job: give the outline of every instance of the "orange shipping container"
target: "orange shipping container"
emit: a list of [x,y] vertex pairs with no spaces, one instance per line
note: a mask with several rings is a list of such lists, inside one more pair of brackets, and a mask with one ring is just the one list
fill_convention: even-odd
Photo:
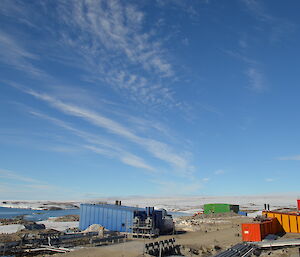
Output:
[[261,229],[261,223],[248,223],[246,224],[242,224],[242,237],[243,241],[253,242],[260,241],[262,240]]
[[259,223],[250,223],[242,224],[242,237],[243,241],[253,242],[260,241],[270,234],[276,234],[280,232],[279,227],[277,224],[278,222],[276,218],[275,218],[270,219],[270,220]]

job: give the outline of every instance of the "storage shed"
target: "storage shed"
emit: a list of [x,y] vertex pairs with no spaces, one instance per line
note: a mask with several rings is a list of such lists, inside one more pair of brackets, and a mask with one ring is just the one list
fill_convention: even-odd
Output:
[[204,207],[204,214],[219,213],[226,213],[233,212],[238,213],[239,211],[239,205],[223,204],[219,204],[220,203],[216,204],[205,204]]
[[134,211],[141,210],[136,207],[131,207],[119,205],[103,204],[80,204],[80,222],[79,226],[81,230],[87,229],[90,225],[95,224],[99,224],[107,229],[112,231],[127,232],[131,232],[131,228],[133,224]]

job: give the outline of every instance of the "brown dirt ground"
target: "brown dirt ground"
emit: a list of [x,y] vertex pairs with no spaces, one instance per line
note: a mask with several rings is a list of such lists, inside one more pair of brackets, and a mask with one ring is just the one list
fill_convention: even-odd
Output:
[[144,243],[172,238],[175,237],[177,244],[184,246],[183,252],[188,253],[188,256],[198,256],[188,252],[191,248],[197,252],[207,254],[216,253],[215,246],[225,249],[241,241],[240,232],[240,223],[249,221],[248,218],[238,216],[236,217],[229,217],[229,221],[226,223],[214,223],[206,224],[204,223],[199,226],[198,231],[179,234],[168,236],[161,236],[154,240],[144,239],[146,240],[135,240],[121,244],[106,246],[85,248],[61,255],[59,256],[67,257],[72,256],[77,257],[81,256],[92,257],[110,256],[115,257],[119,256],[130,257],[135,257],[142,256],[144,245]]
[[[167,236],[161,236],[158,238],[153,240],[145,239],[135,240],[124,243],[113,245],[97,247],[86,247],[69,253],[52,255],[52,256],[71,257],[104,257],[108,256],[115,257],[138,257],[143,256],[144,243],[168,239],[173,237],[176,239],[176,243],[182,245],[182,254],[188,256],[211,256],[215,254],[219,251],[223,251],[232,246],[242,241],[241,234],[241,223],[245,223],[253,220],[249,218],[238,216],[230,216],[221,218],[224,222],[218,220],[222,217],[219,217],[213,222],[206,217],[196,218],[198,217],[190,218],[185,218],[194,224],[194,231],[187,231],[189,232]],[[283,257],[288,256],[294,257],[299,256],[298,248],[292,248],[288,249],[263,252],[261,256]],[[291,234],[287,234],[283,237],[286,239],[299,237],[299,235]],[[188,230],[190,230],[190,226],[186,226]],[[181,231],[183,229],[181,225],[180,227]]]

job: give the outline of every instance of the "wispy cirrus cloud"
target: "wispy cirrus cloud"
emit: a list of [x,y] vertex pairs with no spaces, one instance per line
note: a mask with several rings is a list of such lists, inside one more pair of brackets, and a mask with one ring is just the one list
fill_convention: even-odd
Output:
[[[228,50],[223,51],[230,56],[236,59],[241,61],[250,66],[254,66],[258,65],[258,62],[252,58],[250,58],[247,56],[238,51],[234,50],[236,51]],[[242,46],[241,46],[242,48],[244,47]]]
[[8,179],[11,180],[24,182],[29,183],[41,183],[40,181],[26,176],[21,175],[12,171],[0,169],[0,177],[4,179]]
[[[56,9],[61,19],[57,21],[67,27],[69,32],[58,30],[59,38],[62,45],[74,50],[84,63],[85,71],[89,75],[83,78],[92,82],[103,82],[134,101],[151,104],[174,104],[173,91],[161,81],[165,78],[172,78],[174,75],[174,70],[171,64],[167,59],[167,50],[163,45],[163,41],[159,40],[155,35],[155,30],[145,30],[144,24],[145,14],[134,5],[128,3],[115,0],[111,1],[98,1],[93,1],[65,2],[59,1]],[[76,30],[77,38],[71,35]]]
[[245,48],[246,42],[247,41],[243,41],[243,43],[241,46],[240,41],[238,42],[240,45],[240,49],[236,50],[224,50],[224,54],[225,53],[229,56],[238,60],[244,63],[245,68],[244,69],[244,74],[247,76],[248,80],[248,84],[247,88],[257,93],[262,93],[266,91],[268,87],[267,84],[267,80],[265,75],[262,70],[261,66],[262,66],[260,62],[251,57],[247,54],[247,49]]
[[46,94],[40,93],[30,89],[23,89],[22,90],[27,93],[49,104],[56,109],[66,114],[80,118],[96,126],[104,129],[110,133],[117,135],[130,141],[140,146],[147,151],[153,156],[169,164],[181,175],[188,176],[192,174],[195,168],[190,164],[188,160],[181,155],[176,153],[166,144],[157,140],[140,136],[134,133],[134,131],[118,122],[106,117],[99,113],[94,112],[94,111],[58,100],[52,96]]
[[[125,55],[133,64],[142,65],[144,69],[165,76],[169,76],[173,75],[172,66],[164,57],[164,52],[159,41],[155,41],[151,40],[151,33],[145,33],[142,29],[145,15],[136,6],[116,0],[110,1],[99,1],[59,2],[58,9],[65,24],[74,29],[78,30],[79,34],[78,38],[81,46],[87,46],[87,37],[94,45],[87,48],[95,51],[93,53],[99,54],[98,49],[99,46],[105,46],[106,49],[116,51],[120,54]],[[77,44],[77,40],[73,40],[72,43]],[[82,38],[82,32],[84,32],[85,38]]]
[[259,21],[269,26],[267,30],[269,31],[268,36],[269,34],[269,38],[272,43],[278,42],[287,38],[287,35],[290,35],[295,32],[296,28],[295,24],[288,20],[288,16],[287,18],[279,18],[269,12],[263,2],[264,1],[254,0],[241,0],[241,1],[246,7],[249,12]]
[[[54,80],[59,81],[59,77],[54,78],[47,74],[38,66],[39,55],[31,52],[31,44],[39,44],[39,49],[45,53],[41,58],[78,69],[81,81],[91,83],[96,86],[106,86],[135,103],[151,105],[152,107],[161,106],[174,107],[179,106],[174,97],[174,92],[169,85],[171,80],[176,79],[174,68],[169,59],[168,49],[164,45],[164,41],[157,36],[155,29],[148,29],[145,25],[145,14],[134,4],[117,0],[108,1],[96,0],[86,1],[88,0],[70,2],[56,1],[54,5],[50,5],[46,2],[25,5],[20,1],[14,0],[1,3],[5,8],[0,9],[0,14],[8,15],[23,24],[28,25],[26,21],[42,22],[44,27],[47,31],[47,38],[36,38],[34,42],[29,41],[21,45],[18,36],[7,39],[3,44],[2,61],[4,60],[23,72],[43,81],[43,85],[47,86],[50,77]],[[44,20],[44,15],[53,13],[51,24]],[[40,12],[34,12],[34,19],[30,19],[31,13],[35,8]],[[38,30],[39,26],[32,26],[32,30]],[[35,58],[35,63],[29,59]],[[4,39],[9,37],[3,34]],[[50,44],[44,44],[45,40]],[[54,29],[53,24],[56,24]]]
[[[296,28],[295,24],[289,21],[288,18],[277,17],[270,12],[267,7],[263,1],[255,0],[241,0],[240,2],[242,3],[250,15],[254,17],[259,23],[255,27],[255,32],[252,34],[247,34],[243,33],[241,38],[238,40],[239,48],[238,50],[230,51],[224,51],[229,55],[242,61],[247,66],[244,71],[244,73],[248,78],[248,88],[254,92],[259,93],[265,92],[268,88],[267,77],[262,69],[263,65],[259,61],[252,57],[248,53],[253,46],[253,44],[257,44],[258,41],[263,41],[265,42],[260,44],[265,44],[266,40],[275,43],[284,40],[288,40]],[[263,32],[263,35],[255,36],[255,34]]]
[[289,161],[287,160],[299,161],[300,159],[300,155],[293,155],[291,156],[286,156],[276,158],[279,160],[284,160]]
[[213,173],[216,175],[220,175],[225,174],[225,171],[222,169],[218,169],[220,170],[217,170]]
[[234,50],[224,50],[224,51],[227,55],[244,63],[245,68],[244,69],[244,74],[247,76],[248,80],[248,89],[252,90],[253,92],[260,93],[265,92],[267,88],[267,80],[265,75],[262,70],[261,65],[262,67],[261,63],[254,58],[253,57],[249,57],[249,54],[247,54],[247,49],[248,43],[244,38],[241,42],[241,38],[238,42],[239,46],[239,48]]
[[168,195],[173,195],[171,196],[178,195],[184,195],[194,193],[196,192],[203,187],[203,183],[201,182],[186,183],[186,182],[181,183],[173,181],[164,181],[160,180],[154,181],[152,180],[151,182],[158,185],[159,194]]
[[229,50],[226,50],[225,53],[234,58],[244,63],[246,67],[243,73],[247,76],[248,80],[248,84],[247,88],[257,93],[261,93],[265,92],[268,87],[267,86],[267,80],[265,75],[262,71],[260,67],[260,63],[252,58],[250,58],[246,55],[237,50],[233,51]]
[[123,163],[136,168],[143,169],[153,172],[155,171],[155,168],[145,162],[142,158],[130,153],[129,152],[124,150],[120,151],[108,151],[105,149],[89,145],[85,145],[84,147],[96,153],[110,157],[116,157]]
[[[117,143],[100,136],[89,133],[76,128],[65,122],[56,118],[54,118],[36,111],[30,110],[30,114],[43,119],[47,120],[68,131],[79,137],[85,141],[85,143],[76,145],[76,148],[87,149],[97,154],[105,156],[109,158],[115,158],[119,160],[123,163],[132,166],[132,167],[145,169],[152,172],[155,171],[155,168],[148,164],[141,158],[131,153],[127,150],[125,150]],[[60,147],[57,149],[53,149],[56,151],[76,151],[74,147],[66,146],[64,148]]]
[[249,79],[249,88],[255,92],[260,93],[266,90],[267,88],[266,82],[265,81],[264,74],[256,68],[252,67],[250,67],[245,72]]
[[1,180],[0,187],[0,194],[1,192],[0,200],[8,197],[11,198],[23,199],[28,197],[30,199],[47,196],[51,195],[57,197],[57,192],[61,192],[68,193],[73,192],[64,188],[60,188],[59,186],[53,185],[37,179],[22,174],[22,175],[18,172],[13,171],[4,169],[0,169],[0,176]]
[[266,182],[270,183],[275,181],[277,179],[273,178],[266,178],[265,181]]
[[[102,110],[97,102],[92,104],[80,94],[75,94],[73,90],[63,92],[65,87],[61,81],[68,81],[69,85],[76,84],[79,77],[82,90],[87,90],[91,95],[95,92],[106,92],[98,98],[104,101],[106,96],[109,100],[117,98],[116,105],[120,97],[113,93],[116,92],[126,104],[139,103],[143,105],[154,107],[159,106],[176,107],[181,106],[175,98],[173,89],[169,86],[176,78],[176,67],[173,63],[163,37],[159,38],[155,27],[147,26],[147,16],[137,5],[124,1],[113,0],[109,1],[96,0],[68,2],[59,0],[51,5],[47,2],[30,4],[31,11],[26,12],[27,5],[18,5],[19,1],[11,0],[21,10],[25,12],[17,12],[21,18],[20,22],[25,22],[25,16],[37,7],[41,7],[32,21],[37,22],[42,21],[46,37],[36,37],[34,44],[39,44],[40,52],[30,46],[30,41],[21,43],[18,39],[18,35],[10,36],[12,47],[22,49],[28,56],[16,51],[15,58],[15,67],[32,76],[36,79],[26,88],[18,88],[58,111],[60,116],[65,114],[74,120],[79,119],[84,122],[79,125],[74,122],[70,123],[45,115],[40,112],[30,112],[35,116],[46,119],[77,136],[83,141],[78,144],[67,145],[62,144],[51,148],[56,151],[72,151],[72,146],[117,160],[127,165],[155,173],[157,167],[147,162],[139,152],[150,155],[150,160],[154,160],[155,165],[163,163],[163,169],[166,164],[170,174],[185,177],[192,177],[195,169],[190,161],[191,153],[181,150],[176,150],[171,143],[166,143],[165,137],[169,134],[161,123],[153,121],[149,122],[139,119],[134,119],[124,122],[125,117],[113,118],[109,115],[110,111]],[[54,78],[50,75],[53,70],[47,67],[47,76],[51,77],[51,84],[44,74],[38,58],[60,65],[77,71],[73,73],[76,79],[70,79],[58,72]],[[99,135],[88,133],[88,129],[81,129],[85,126],[103,132]],[[147,126],[163,136],[143,131]],[[38,72],[29,72],[25,66],[35,68]],[[47,13],[48,20],[44,20],[42,16]],[[108,137],[100,135],[108,133]],[[50,42],[43,45],[42,41]],[[43,57],[37,54],[43,52]],[[33,30],[38,29],[32,26]]]
[[204,187],[206,183],[210,182],[210,178],[205,178],[201,179],[197,179],[197,180],[181,182],[169,180],[161,180],[163,179],[157,180],[152,180],[150,181],[158,186],[159,194],[168,195],[173,195],[171,196],[178,195],[187,195],[192,194],[197,192]]
[[0,31],[0,62],[4,63],[20,71],[24,71],[31,76],[36,77],[43,77],[43,78],[47,77],[46,73],[32,64],[32,61],[40,59],[38,56],[28,51],[9,35],[1,30]]
[[262,21],[266,21],[268,22],[273,21],[274,18],[269,14],[266,11],[261,1],[255,0],[241,0],[242,4],[243,2],[247,8],[251,13],[255,15],[256,18]]
[[32,23],[33,16],[35,16],[39,14],[40,13],[33,13],[29,12],[27,7],[29,2],[25,2],[20,0],[13,0],[15,1],[7,0],[2,0],[0,3],[0,11],[1,15],[6,16],[12,18],[19,23],[24,24],[29,27],[37,29],[40,29],[40,26],[39,26],[33,22]]

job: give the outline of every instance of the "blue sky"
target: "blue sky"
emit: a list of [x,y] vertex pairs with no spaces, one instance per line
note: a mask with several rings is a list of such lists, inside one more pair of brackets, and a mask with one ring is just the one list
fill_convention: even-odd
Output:
[[299,144],[300,72],[299,2],[295,0],[287,3],[282,1],[235,0],[225,1],[217,0],[103,1],[50,1],[0,0],[0,123],[0,199],[77,199],[112,196],[147,195],[226,195],[267,194],[277,192],[298,192],[300,153]]

